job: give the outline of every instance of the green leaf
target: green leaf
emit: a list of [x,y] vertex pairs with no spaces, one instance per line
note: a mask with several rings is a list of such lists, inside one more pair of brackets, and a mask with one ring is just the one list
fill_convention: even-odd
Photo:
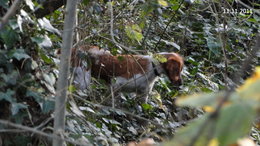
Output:
[[220,115],[218,118],[216,126],[216,130],[215,134],[218,139],[220,145],[228,145],[236,142],[238,139],[248,135],[250,132],[251,126],[253,121],[256,114],[252,107],[245,100],[244,102],[240,102],[235,104],[233,104],[221,110]]
[[26,105],[19,103],[12,103],[12,105],[11,109],[12,115],[16,115],[19,111],[20,109],[24,109],[27,108],[27,105]]
[[88,5],[90,1],[91,0],[83,0],[83,2],[81,2],[85,5]]
[[19,76],[18,72],[14,70],[15,71],[13,71],[9,74],[1,74],[1,76],[0,77],[4,80],[7,85],[15,85],[17,82],[17,80]]
[[168,5],[167,1],[163,0],[157,0],[158,4],[159,4],[164,7],[167,7]]
[[54,64],[53,60],[45,54],[41,52],[40,55],[41,59],[47,64]]
[[18,28],[19,26],[17,20],[12,19],[10,20],[9,21],[9,26],[14,30]]
[[196,66],[200,65],[199,64],[198,62],[193,59],[195,58],[189,57],[185,60],[188,62]]
[[[208,145],[210,139],[217,139],[220,145],[228,145],[234,143],[239,139],[243,137],[248,135],[250,131],[252,123],[256,114],[252,107],[246,102],[242,101],[234,104],[229,105],[222,108],[218,117],[213,118],[206,114],[188,124],[188,126],[182,128],[178,130],[178,131],[175,135],[174,139],[169,142],[165,143],[164,146],[172,146],[170,145],[179,146],[190,145],[191,143],[196,146]],[[198,137],[196,141],[192,141],[194,137]],[[203,131],[200,129],[203,128]]]
[[222,97],[223,99],[224,93],[225,92],[222,92],[218,93],[202,94],[197,94],[186,97],[182,97],[177,99],[176,104],[180,106],[186,106],[195,107],[212,106],[216,104]]
[[7,92],[0,92],[0,101],[3,100],[5,100],[11,103],[16,102],[16,100],[17,99],[13,98],[13,95],[16,93],[12,90],[8,89]]
[[177,5],[173,5],[171,8],[175,11],[179,8],[179,4],[175,4]]
[[19,37],[17,33],[12,29],[8,26],[4,26],[6,27],[0,31],[0,37],[3,41],[4,43],[7,47],[8,48],[12,48],[17,41],[18,41]]
[[125,27],[125,31],[127,35],[130,39],[135,40],[139,42],[143,39],[142,31],[140,27],[136,24],[132,25],[128,25]]
[[160,62],[160,63],[164,63],[167,62],[167,57],[166,59],[163,55],[159,54],[153,54],[153,58],[154,58]]
[[143,104],[141,105],[143,109],[147,111],[147,110],[151,110],[153,107],[149,104]]
[[0,2],[0,6],[6,9],[8,9],[8,0],[1,0]]
[[253,18],[250,18],[246,20],[249,22],[257,23],[257,20]]
[[22,59],[27,59],[31,57],[26,53],[25,53],[24,49],[17,49],[12,51],[15,52],[9,57],[12,57],[18,60],[19,61]]
[[[260,80],[259,78],[258,80],[256,80],[250,84],[249,84],[244,88],[246,89],[243,89],[239,91],[238,90],[238,95],[242,98],[248,100],[250,100],[259,101],[258,104],[260,104]],[[254,80],[253,77],[252,80]]]
[[77,90],[75,86],[73,85],[69,85],[68,90],[68,91],[72,93],[76,91]]
[[207,45],[210,51],[214,53],[216,55],[220,55],[221,54],[220,50],[221,46],[220,42],[211,36],[210,36],[206,38],[207,42]]
[[40,93],[29,90],[27,90],[26,93],[26,97],[33,97],[36,102],[37,102],[40,106],[43,100],[40,94]]
[[34,5],[32,1],[33,0],[25,0],[26,5],[32,10],[34,10]]
[[50,74],[43,73],[43,78],[46,82],[47,83],[52,86],[55,84],[56,80],[56,79],[53,73],[48,73]]
[[44,101],[42,105],[42,111],[43,113],[47,113],[54,110],[54,105],[55,105],[54,101],[48,100],[44,100]]
[[40,37],[31,37],[32,42],[34,42],[40,46],[40,45],[44,40],[44,38]]

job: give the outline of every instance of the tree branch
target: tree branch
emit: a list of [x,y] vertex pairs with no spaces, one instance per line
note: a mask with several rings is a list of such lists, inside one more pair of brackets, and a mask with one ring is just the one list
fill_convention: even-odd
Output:
[[[42,136],[53,139],[57,139],[68,142],[75,145],[80,145],[80,143],[75,142],[71,140],[62,138],[56,135],[55,135],[48,133],[47,133],[37,130],[37,128],[34,128],[25,126],[18,124],[13,123],[9,121],[3,120],[0,119],[0,124],[12,127],[19,129],[20,129],[22,130],[18,132],[22,132],[28,131]],[[2,129],[1,131],[2,131],[6,129]],[[11,131],[7,131],[5,132],[9,132]],[[18,131],[18,130],[16,131],[17,133]],[[13,130],[15,130],[14,128]]]
[[[68,80],[70,64],[71,51],[73,40],[73,27],[75,23],[75,19],[77,3],[77,0],[69,0],[66,5],[65,18],[62,47],[61,54],[61,61],[59,71],[59,76],[57,84],[56,98],[55,102],[54,123],[54,135],[58,135],[63,136],[64,132],[65,124],[65,118],[66,106],[67,94]],[[54,139],[53,142],[53,146],[60,146],[64,145],[64,141],[59,139]]]
[[2,19],[0,25],[0,29],[1,31],[3,27],[4,29],[4,27],[8,22],[9,18],[13,16],[14,15],[16,11],[19,7],[21,3],[21,0],[15,0],[14,2],[7,12]]

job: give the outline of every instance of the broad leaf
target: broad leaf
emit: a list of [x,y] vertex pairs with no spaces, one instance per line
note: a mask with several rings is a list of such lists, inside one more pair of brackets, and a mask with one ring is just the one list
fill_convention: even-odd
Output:
[[214,106],[223,98],[224,94],[223,92],[219,92],[221,93],[200,94],[196,94],[191,96],[185,97],[181,97],[177,99],[176,104],[180,106],[186,106],[197,107],[210,106]]
[[[215,139],[221,145],[227,145],[235,143],[239,139],[245,136],[247,136],[250,131],[251,127],[251,123],[252,123],[256,114],[252,107],[247,103],[242,101],[222,108],[218,117],[213,118],[206,114],[199,118],[193,121],[187,126],[180,129],[175,135],[173,140],[164,144],[166,146],[174,145],[175,146],[179,146],[190,145],[191,143],[195,146],[207,145],[213,141],[210,140]],[[196,140],[193,139],[196,138]]]
[[248,135],[250,131],[252,123],[256,114],[250,104],[245,101],[233,104],[221,110],[220,115],[217,120],[216,129],[215,134],[221,146],[222,145],[226,145],[230,144],[235,143],[238,139]]
[[5,26],[5,28],[0,31],[0,39],[1,37],[4,43],[7,47],[8,48],[12,48],[14,44],[16,44],[17,41],[19,37],[18,35],[14,30],[7,26]]
[[19,111],[20,109],[24,109],[27,108],[27,105],[19,103],[12,103],[12,105],[11,109],[12,115],[16,115]]
[[126,33],[129,38],[133,40],[135,40],[139,42],[143,39],[142,31],[140,27],[138,25],[134,24],[135,25],[127,25],[125,28]]
[[7,92],[0,92],[0,101],[3,100],[5,100],[11,103],[16,101],[15,97],[14,99],[13,96],[15,92],[12,90],[8,89]]
[[54,105],[55,105],[54,101],[50,100],[44,100],[44,101],[42,105],[42,109],[43,113],[47,113],[54,110]]
[[13,72],[9,74],[1,74],[0,77],[4,80],[7,85],[15,85],[17,82],[17,80],[19,76],[18,72],[14,70],[15,71],[11,71]]
[[26,53],[25,53],[24,49],[18,49],[14,50],[14,53],[12,54],[12,58],[13,57],[20,61],[22,59],[27,59],[31,57]]
[[168,5],[167,1],[163,0],[157,0],[158,4],[159,4],[164,7],[167,7]]

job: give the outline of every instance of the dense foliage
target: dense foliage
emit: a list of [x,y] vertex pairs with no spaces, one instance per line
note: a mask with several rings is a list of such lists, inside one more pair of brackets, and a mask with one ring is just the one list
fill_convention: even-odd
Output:
[[[111,108],[111,91],[102,80],[92,78],[91,90],[79,91],[72,85],[68,88],[70,93],[67,104],[66,131],[64,135],[68,140],[87,145],[92,144],[105,145],[140,140],[148,137],[152,138],[157,142],[162,142],[174,138],[173,143],[187,145],[195,138],[194,145],[219,144],[224,145],[237,143],[237,139],[250,135],[255,142],[260,144],[259,121],[255,121],[257,114],[259,119],[260,100],[259,93],[259,71],[251,80],[255,81],[248,84],[238,92],[228,93],[230,98],[224,103],[225,106],[220,109],[221,115],[213,118],[208,118],[215,111],[220,99],[226,96],[225,89],[239,85],[252,74],[252,69],[259,64],[259,52],[253,55],[250,63],[240,76],[235,75],[241,71],[243,61],[247,59],[256,43],[256,37],[259,32],[260,20],[260,14],[253,11],[260,5],[255,2],[246,3],[250,8],[232,0],[224,1],[150,0],[131,1],[123,0],[109,2],[101,0],[97,1],[82,0],[78,5],[77,24],[75,28],[74,46],[89,44],[98,46],[110,50],[112,54],[152,54],[156,52],[177,52],[185,58],[185,67],[183,73],[183,84],[180,89],[174,89],[166,77],[161,77],[154,88],[147,104],[137,102],[133,96],[128,94],[123,94],[115,98],[115,108]],[[61,46],[64,11],[63,7],[41,18],[35,17],[35,10],[40,8],[39,1],[27,0],[21,4],[20,8],[0,32],[0,119],[30,127],[48,133],[52,133],[53,121],[52,113],[54,108],[55,87],[58,76],[59,57],[56,52]],[[9,125],[0,124],[1,131],[0,136],[3,145],[49,145],[51,140],[38,134],[33,134],[25,129],[15,130]],[[4,16],[12,4],[13,0],[1,0],[0,5],[0,17]],[[205,123],[209,125],[204,132],[198,133],[200,126]],[[204,93],[187,98],[182,99],[183,96],[191,95],[198,92]],[[197,117],[194,123],[186,127],[187,123]],[[216,123],[216,131],[210,127]],[[186,129],[178,130],[183,125]],[[114,9],[112,14],[110,5]],[[209,132],[214,133],[206,137]],[[226,10],[238,10],[232,12]],[[178,133],[174,136],[177,129]]]

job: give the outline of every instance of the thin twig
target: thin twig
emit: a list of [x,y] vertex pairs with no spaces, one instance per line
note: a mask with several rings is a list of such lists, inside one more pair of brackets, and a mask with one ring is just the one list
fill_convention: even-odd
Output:
[[57,139],[65,141],[75,145],[81,145],[83,144],[67,139],[69,138],[62,138],[56,135],[50,133],[46,133],[38,130],[35,128],[25,126],[18,124],[13,123],[9,121],[3,120],[0,119],[0,124],[12,127],[19,129],[20,129],[30,132],[46,137],[53,139]]
[[[225,86],[228,87],[228,81],[227,83],[228,77],[228,59],[226,53],[226,43],[225,38],[223,38],[226,31],[226,24],[224,23],[223,28],[223,32],[219,32],[218,35],[218,37],[220,41],[223,54],[224,58],[225,70],[224,74],[224,78]],[[213,9],[210,5],[210,9],[214,15],[214,12],[217,13],[217,10],[215,4],[212,2]],[[218,15],[215,15],[216,23],[220,25],[220,21]],[[226,20],[224,16],[223,20],[224,18],[224,21]]]
[[8,22],[8,21],[10,18],[11,17],[15,14],[16,11],[19,7],[21,3],[21,0],[15,0],[14,2],[7,12],[2,19],[0,25],[0,30],[4,28],[4,27]]
[[165,33],[170,24],[173,20],[177,11],[179,10],[181,6],[184,2],[184,0],[182,0],[182,1],[179,5],[177,9],[176,9],[172,15],[171,19],[169,21],[163,31],[160,35],[161,36],[154,48],[154,50],[157,50],[159,44],[163,37],[163,36]]
[[114,30],[113,25],[114,18],[113,13],[113,11],[112,0],[109,0],[109,4],[110,14],[110,35],[113,42],[113,43],[122,48],[125,50],[128,50],[126,51],[131,52],[135,54],[139,54],[137,52],[133,50],[128,47],[124,46],[124,45],[119,43],[115,40],[113,30]]
[[144,36],[142,43],[141,43],[143,48],[145,49],[146,47],[145,48],[146,44],[145,46],[146,42],[145,44],[146,38],[147,38],[149,33],[151,29],[152,24],[154,21],[156,17],[155,14],[154,14],[151,21],[150,22],[148,26],[148,28]]

